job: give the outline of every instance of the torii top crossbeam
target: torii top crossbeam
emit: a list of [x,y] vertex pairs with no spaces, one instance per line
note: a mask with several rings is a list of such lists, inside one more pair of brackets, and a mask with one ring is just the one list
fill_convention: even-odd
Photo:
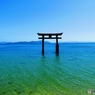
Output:
[[64,33],[36,33],[39,35],[62,35]]

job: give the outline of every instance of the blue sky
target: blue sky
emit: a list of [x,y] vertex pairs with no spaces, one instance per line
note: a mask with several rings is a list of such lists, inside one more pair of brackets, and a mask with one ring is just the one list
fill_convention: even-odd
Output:
[[[38,40],[38,37],[37,32],[45,33],[48,32],[52,33],[53,32],[63,32],[62,39],[61,41],[65,42],[68,41],[95,41],[95,0],[0,0],[0,41],[14,42],[21,41],[32,41]],[[51,40],[49,41],[53,41],[55,40]]]

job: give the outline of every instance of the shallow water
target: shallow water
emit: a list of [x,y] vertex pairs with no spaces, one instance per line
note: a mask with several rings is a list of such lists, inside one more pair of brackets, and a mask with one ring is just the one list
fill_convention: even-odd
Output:
[[41,53],[41,45],[0,45],[0,95],[88,95],[88,90],[90,89],[94,89],[95,91],[95,45],[93,42],[92,44],[86,43],[63,43],[65,44],[60,44],[60,52],[59,56],[56,56],[55,51],[55,47],[52,43],[52,45],[46,45],[45,48],[45,56],[42,56]]

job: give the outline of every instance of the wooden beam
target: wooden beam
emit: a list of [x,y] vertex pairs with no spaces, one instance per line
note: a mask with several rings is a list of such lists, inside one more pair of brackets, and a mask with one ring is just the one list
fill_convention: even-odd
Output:
[[58,35],[62,35],[64,33],[36,33],[40,36],[41,35],[47,35],[45,36],[51,35],[53,36],[56,35],[54,36]]
[[[44,39],[55,39],[56,39],[56,37],[50,37],[52,38],[46,37],[45,36]],[[43,37],[39,37],[38,39],[42,39],[44,38]],[[61,39],[61,37],[57,37],[58,38],[57,39]]]

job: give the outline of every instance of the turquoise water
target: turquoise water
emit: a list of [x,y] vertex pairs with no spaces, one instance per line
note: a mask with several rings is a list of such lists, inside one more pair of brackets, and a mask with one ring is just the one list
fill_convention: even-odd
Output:
[[91,89],[95,90],[95,44],[93,43],[63,43],[65,44],[60,44],[60,52],[59,56],[56,56],[55,51],[55,46],[53,45],[46,45],[45,48],[45,56],[42,56],[41,53],[41,45],[0,45],[0,95],[88,95],[88,90]]

